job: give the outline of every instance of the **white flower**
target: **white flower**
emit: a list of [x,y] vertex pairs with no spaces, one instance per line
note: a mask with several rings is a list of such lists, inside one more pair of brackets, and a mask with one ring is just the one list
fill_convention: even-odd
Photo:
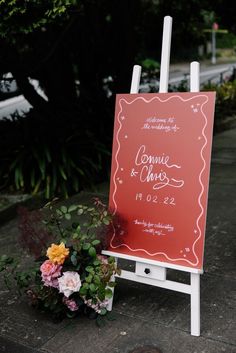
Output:
[[59,289],[60,293],[62,293],[68,298],[71,294],[75,292],[79,292],[81,286],[81,282],[79,274],[76,272],[70,271],[66,271],[68,272],[64,272],[62,276],[59,278],[58,279],[59,285]]

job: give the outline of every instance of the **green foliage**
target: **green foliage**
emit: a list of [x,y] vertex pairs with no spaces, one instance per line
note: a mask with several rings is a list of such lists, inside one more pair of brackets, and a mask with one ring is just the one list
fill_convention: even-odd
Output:
[[53,0],[49,1],[35,0],[24,0],[20,2],[17,0],[0,0],[0,11],[1,15],[0,30],[0,35],[7,40],[14,43],[16,38],[14,37],[17,35],[22,34],[26,35],[38,29],[42,29],[48,24],[66,15],[68,10],[75,5],[77,1],[69,0]]
[[76,204],[71,205],[68,207],[63,205],[58,208],[55,205],[55,201],[50,202],[45,205],[45,210],[49,210],[49,214],[44,219],[44,223],[47,227],[50,233],[56,234],[58,242],[62,241],[66,244],[74,243],[74,251],[72,255],[73,259],[77,257],[77,252],[84,251],[93,259],[93,263],[95,266],[99,264],[96,259],[97,247],[101,248],[101,244],[104,247],[101,243],[101,239],[97,239],[97,234],[100,229],[105,229],[111,225],[112,218],[106,207],[99,199],[95,199],[95,205],[91,207],[86,205]]
[[216,16],[214,12],[215,11],[210,11],[203,9],[202,8],[201,12],[200,12],[204,22],[205,27],[208,28],[212,28],[213,23],[216,21]]
[[[214,130],[215,132],[222,129],[222,122],[226,121],[228,117],[236,115],[236,80],[229,80],[220,85],[214,84],[208,84],[203,87],[201,91],[215,91],[216,93],[215,115],[215,119]],[[188,84],[187,80],[183,80],[179,85],[169,88],[169,91],[178,92],[184,92],[188,91]]]
[[[57,207],[56,200],[46,204],[43,210],[45,215],[43,223],[54,236],[54,243],[61,245],[52,244],[48,249],[47,254],[50,260],[46,260],[45,254],[36,262],[34,267],[25,271],[20,271],[18,267],[18,262],[12,258],[5,255],[0,257],[0,272],[3,272],[6,285],[10,288],[10,283],[14,280],[20,292],[25,290],[33,305],[44,311],[49,311],[55,317],[67,316],[71,318],[82,312],[89,314],[94,313],[102,316],[106,315],[108,300],[112,297],[115,284],[112,280],[112,276],[121,272],[116,268],[115,258],[108,258],[100,254],[102,241],[99,237],[99,232],[100,228],[106,229],[105,234],[113,220],[106,207],[100,200],[96,198],[93,206],[80,205],[74,204],[68,206],[64,205]],[[58,279],[67,273],[76,275],[79,279],[80,283],[80,288],[74,291],[67,297],[65,293],[61,290]],[[58,263],[48,251],[54,246],[54,254],[62,247],[66,253],[62,261]],[[56,268],[54,274],[51,271],[46,283],[43,276],[47,276],[42,269],[42,264],[48,267],[48,262]],[[72,302],[73,308],[70,307]]]
[[[89,182],[94,184],[107,179],[109,159],[107,152],[111,150],[111,146],[114,99],[115,92],[128,92],[130,84],[130,69],[135,62],[135,58],[147,58],[140,63],[148,74],[147,83],[153,77],[153,83],[150,87],[153,92],[159,67],[163,16],[167,14],[173,16],[172,60],[178,56],[185,60],[188,54],[194,60],[194,54],[191,47],[202,43],[203,37],[202,31],[207,19],[214,11],[216,20],[222,15],[226,19],[233,16],[234,12],[223,14],[221,1],[216,1],[213,5],[208,2],[190,1],[146,1],[142,0],[129,2],[129,11],[125,11],[122,2],[100,1],[58,0],[21,0],[0,0],[0,45],[1,55],[0,62],[1,74],[11,72],[20,90],[33,107],[34,113],[30,113],[27,122],[0,125],[0,157],[1,161],[0,172],[0,188],[8,187],[13,190],[36,193],[42,190],[47,198],[70,194],[86,187]],[[29,77],[37,79],[48,97],[48,102],[43,102],[27,85]],[[56,130],[68,130],[68,125],[72,128],[63,135]],[[116,50],[122,46],[126,51]],[[104,83],[109,80],[109,87]],[[123,23],[120,27],[120,17]]]
[[30,119],[34,119],[33,115],[23,118],[17,117],[13,122],[5,121],[0,122],[1,129],[0,152],[1,163],[0,168],[0,186],[9,188],[17,191],[21,191],[36,194],[40,192],[44,192],[44,196],[48,199],[61,195],[68,198],[68,194],[75,193],[86,186],[90,187],[99,180],[100,175],[102,171],[103,160],[107,154],[106,149],[91,132],[83,131],[75,131],[73,132],[66,128],[59,135],[56,130],[50,132],[50,122],[44,123],[40,126],[40,121],[34,120],[31,124]]
[[2,255],[0,258],[0,273],[3,272],[4,277],[4,281],[7,288],[10,289],[13,287],[14,281],[16,284],[20,294],[21,294],[21,291],[28,287],[34,281],[35,281],[38,274],[38,270],[37,266],[35,266],[25,271],[21,271],[18,269],[19,263],[20,262],[16,259],[7,255]]
[[185,79],[181,81],[178,85],[170,86],[169,87],[168,92],[187,92],[188,90],[188,83],[187,79]]
[[216,109],[215,107],[216,115],[216,119],[218,120],[222,120],[222,118],[225,118],[236,114],[236,80],[232,80],[234,81],[229,81],[224,83],[220,85],[208,85],[204,86],[204,90],[207,90],[216,91]]
[[217,48],[234,48],[235,51],[236,45],[236,35],[232,33],[222,34],[218,33],[220,34],[217,34]]
[[141,62],[142,67],[144,71],[150,73],[150,72],[153,73],[158,73],[160,69],[160,64],[156,60],[149,58],[147,58]]

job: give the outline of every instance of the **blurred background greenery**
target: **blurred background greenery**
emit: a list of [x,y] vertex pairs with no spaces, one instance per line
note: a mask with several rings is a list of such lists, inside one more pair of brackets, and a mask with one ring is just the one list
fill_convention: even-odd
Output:
[[[36,194],[43,191],[47,199],[56,196],[67,196],[109,179],[115,93],[129,93],[132,68],[134,64],[141,64],[148,79],[158,77],[161,48],[163,17],[169,15],[174,18],[172,40],[171,62],[177,62],[209,59],[206,50],[209,35],[204,29],[211,29],[214,22],[219,23],[220,27],[228,30],[228,34],[219,35],[217,39],[218,55],[228,55],[229,60],[235,60],[236,37],[236,6],[234,1],[182,0],[178,1],[160,0],[22,0],[0,0],[1,21],[0,26],[0,78],[10,72],[17,84],[17,94],[23,94],[32,107],[28,113],[15,112],[10,118],[0,120],[0,192],[26,192]],[[233,78],[229,78],[229,82],[220,87],[212,86],[207,88],[217,90],[219,98],[217,104],[218,118],[234,114],[236,109],[236,85]],[[47,99],[41,97],[30,82],[29,78],[37,80]],[[184,84],[176,89],[185,90]],[[199,45],[203,48],[200,54]]]

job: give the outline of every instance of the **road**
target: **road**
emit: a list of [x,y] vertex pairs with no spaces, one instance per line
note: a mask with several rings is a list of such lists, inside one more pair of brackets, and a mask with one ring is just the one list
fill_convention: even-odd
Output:
[[11,118],[12,115],[16,113],[16,110],[21,116],[24,112],[28,112],[30,109],[32,107],[24,97],[23,95],[19,95],[19,96],[14,97],[0,102],[0,119],[9,118]]
[[[236,68],[236,63],[232,63],[230,64],[208,65],[204,64],[200,65],[200,83],[203,84],[208,83],[208,81],[214,82],[215,83],[219,83],[221,78],[225,79],[231,75],[233,71],[234,68]],[[181,67],[181,65],[175,65],[170,68],[170,78],[169,83],[171,84],[175,84],[181,82],[185,77],[185,79],[189,79],[190,67],[190,65],[184,65],[184,63]]]
[[[224,79],[228,77],[232,74],[233,68],[236,67],[236,63],[227,64],[211,65],[207,65],[203,63],[200,69],[200,84],[206,83],[210,80],[215,83],[219,83],[220,79],[222,78]],[[31,106],[28,102],[23,95],[20,95],[0,102],[0,119],[6,118],[10,118],[12,114],[17,111],[20,115],[24,112],[28,112]],[[170,66],[170,77],[169,81],[171,85],[176,86],[183,80],[189,80],[190,65],[186,64],[176,64]],[[143,83],[140,87],[141,92],[147,92],[149,89],[149,84]],[[152,81],[151,84],[154,90],[158,91],[158,81]]]

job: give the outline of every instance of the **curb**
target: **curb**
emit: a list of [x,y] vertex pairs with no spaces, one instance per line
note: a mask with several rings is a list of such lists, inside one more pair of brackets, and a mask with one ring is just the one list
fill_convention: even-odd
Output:
[[0,209],[0,225],[1,225],[9,221],[17,216],[17,210],[19,206],[23,206],[28,207],[33,209],[39,207],[42,203],[42,195],[37,196],[33,196],[29,194],[16,195],[12,195],[2,194],[0,196],[3,198],[7,199],[9,202],[6,206]]

